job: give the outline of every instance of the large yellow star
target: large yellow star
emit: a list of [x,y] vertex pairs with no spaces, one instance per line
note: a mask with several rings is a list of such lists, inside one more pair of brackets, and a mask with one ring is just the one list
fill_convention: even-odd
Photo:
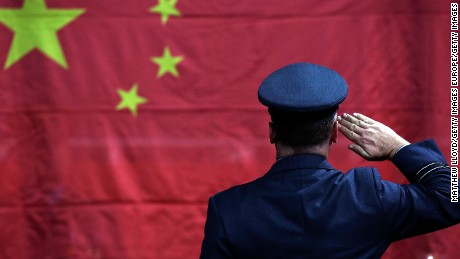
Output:
[[135,116],[137,115],[137,106],[141,104],[147,103],[147,99],[142,97],[138,95],[137,91],[138,85],[134,84],[130,90],[126,91],[122,89],[117,89],[117,93],[121,96],[121,101],[116,108],[118,110],[125,109],[129,109],[134,117]]
[[69,68],[67,63],[57,36],[57,32],[82,14],[86,10],[82,9],[48,9],[44,0],[25,0],[22,9],[4,8],[0,9],[0,22],[14,32],[14,36],[7,58],[4,68],[7,69],[12,65],[34,49],[37,49],[65,69]]
[[164,52],[162,57],[154,57],[150,60],[155,63],[159,66],[157,77],[161,77],[166,73],[168,72],[177,77],[179,76],[176,66],[184,59],[183,56],[172,56],[170,51],[168,47],[165,47]]
[[177,10],[175,6],[178,0],[159,0],[157,5],[151,8],[150,11],[153,13],[157,13],[161,14],[161,19],[163,26],[167,23],[169,16],[180,16],[181,14],[178,9]]

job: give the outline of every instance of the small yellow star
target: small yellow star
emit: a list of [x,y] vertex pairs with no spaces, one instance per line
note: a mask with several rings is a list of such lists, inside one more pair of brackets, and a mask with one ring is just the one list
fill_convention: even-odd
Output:
[[141,104],[147,103],[147,99],[142,97],[138,95],[137,91],[138,85],[134,84],[130,90],[126,91],[122,89],[117,89],[117,93],[121,96],[121,101],[116,108],[116,110],[126,109],[125,108],[130,110],[133,116],[137,116],[137,106]]
[[169,16],[179,16],[182,14],[176,8],[175,6],[178,0],[159,0],[157,5],[151,8],[149,12],[161,14],[161,19],[163,26],[167,23]]
[[179,76],[176,66],[184,59],[183,56],[172,56],[170,51],[168,47],[165,47],[164,52],[162,57],[154,57],[150,60],[155,63],[159,66],[157,77],[161,77],[166,73],[168,72],[177,77]]

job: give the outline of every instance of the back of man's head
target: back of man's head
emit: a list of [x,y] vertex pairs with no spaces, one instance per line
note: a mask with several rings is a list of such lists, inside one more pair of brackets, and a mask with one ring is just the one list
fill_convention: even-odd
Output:
[[327,144],[330,139],[336,113],[334,112],[328,115],[319,117],[314,117],[310,114],[299,112],[285,111],[269,108],[268,110],[270,114],[272,122],[272,129],[275,133],[276,137],[275,141],[293,148],[300,148],[317,146]]

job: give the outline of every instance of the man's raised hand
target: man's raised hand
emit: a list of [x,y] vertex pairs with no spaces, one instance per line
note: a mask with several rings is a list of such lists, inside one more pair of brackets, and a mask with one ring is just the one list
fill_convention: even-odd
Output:
[[361,114],[355,113],[352,115],[346,113],[338,117],[339,129],[340,132],[353,142],[348,148],[367,160],[378,161],[389,159],[391,159],[398,150],[404,146],[410,143],[397,134],[390,128],[383,124]]

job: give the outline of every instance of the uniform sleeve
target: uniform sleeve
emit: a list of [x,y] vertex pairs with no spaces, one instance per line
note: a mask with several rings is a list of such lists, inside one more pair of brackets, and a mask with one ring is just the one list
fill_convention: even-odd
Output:
[[409,145],[403,148],[393,157],[392,161],[411,183],[402,185],[377,179],[377,194],[385,214],[385,219],[387,226],[387,236],[390,241],[394,241],[417,235],[426,233],[451,226],[460,222],[460,204],[451,202],[450,199],[450,170],[444,158],[439,149],[433,140],[429,140]]
[[225,232],[221,221],[218,214],[216,205],[214,197],[210,197],[208,205],[207,218],[205,226],[205,236],[202,245],[200,259],[233,258],[229,247],[228,242],[225,236]]

